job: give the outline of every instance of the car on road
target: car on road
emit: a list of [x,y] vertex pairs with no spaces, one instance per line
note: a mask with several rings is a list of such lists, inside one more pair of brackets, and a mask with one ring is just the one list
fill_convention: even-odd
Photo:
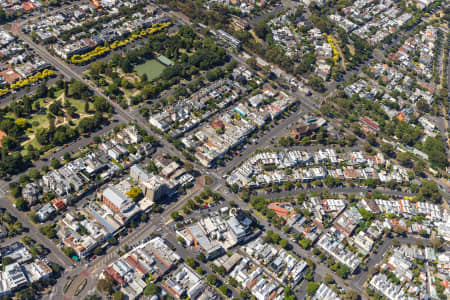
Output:
[[68,280],[72,277],[68,275],[69,276],[66,276],[67,281]]

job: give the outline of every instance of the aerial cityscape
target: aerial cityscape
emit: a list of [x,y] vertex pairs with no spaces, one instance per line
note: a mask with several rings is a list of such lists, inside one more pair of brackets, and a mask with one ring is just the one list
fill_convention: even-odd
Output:
[[450,2],[446,0],[86,0],[2,0],[0,10],[0,299],[89,300],[111,299],[192,300],[371,300],[450,299],[450,90]]

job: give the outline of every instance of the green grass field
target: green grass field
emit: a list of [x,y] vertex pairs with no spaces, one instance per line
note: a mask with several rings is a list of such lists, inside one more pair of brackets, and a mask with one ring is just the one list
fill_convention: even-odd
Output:
[[147,61],[143,64],[137,65],[135,68],[135,70],[139,76],[140,76],[145,73],[146,74],[149,81],[152,81],[159,77],[165,68],[165,66],[156,60],[152,59]]

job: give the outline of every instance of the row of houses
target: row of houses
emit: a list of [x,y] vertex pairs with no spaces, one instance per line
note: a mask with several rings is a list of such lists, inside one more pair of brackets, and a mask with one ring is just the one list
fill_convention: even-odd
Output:
[[383,213],[388,213],[397,215],[405,218],[409,218],[420,215],[426,216],[429,220],[436,221],[446,220],[448,216],[447,210],[439,205],[426,202],[412,202],[406,199],[395,200],[373,199],[369,199],[365,198],[361,200],[361,204],[368,210],[376,214]]
[[[230,185],[236,184],[242,187],[250,187],[257,188],[274,183],[282,183],[287,181],[294,182],[308,182],[316,180],[321,180],[328,176],[346,180],[358,180],[373,179],[382,182],[396,181],[400,183],[409,181],[407,170],[399,165],[393,165],[391,169],[384,170],[391,164],[380,152],[374,156],[364,154],[358,151],[354,152],[347,152],[339,155],[332,149],[320,149],[314,152],[310,152],[297,150],[287,150],[276,152],[264,152],[255,154],[232,172],[227,179],[227,183]],[[337,169],[336,164],[345,165]]]

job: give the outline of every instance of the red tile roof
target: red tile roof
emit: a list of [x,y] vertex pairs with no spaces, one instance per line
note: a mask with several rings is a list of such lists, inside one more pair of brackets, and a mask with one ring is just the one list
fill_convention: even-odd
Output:
[[55,209],[59,210],[63,209],[66,205],[66,203],[62,200],[63,199],[59,197],[57,198],[53,198],[55,199],[51,200],[52,203],[55,208]]
[[11,84],[22,78],[20,74],[17,73],[14,69],[10,68],[7,69],[7,70],[0,72],[0,76],[1,74],[2,76],[8,84]]

